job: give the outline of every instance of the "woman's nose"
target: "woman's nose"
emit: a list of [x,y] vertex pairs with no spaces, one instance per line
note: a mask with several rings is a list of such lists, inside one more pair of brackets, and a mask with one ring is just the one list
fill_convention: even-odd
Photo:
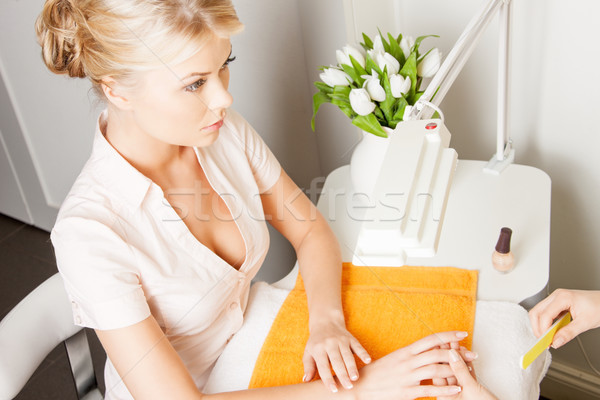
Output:
[[208,91],[210,98],[208,102],[209,107],[213,110],[217,110],[229,108],[233,102],[233,97],[229,92],[227,82],[224,82],[220,79],[215,79],[214,84],[211,88],[212,90]]

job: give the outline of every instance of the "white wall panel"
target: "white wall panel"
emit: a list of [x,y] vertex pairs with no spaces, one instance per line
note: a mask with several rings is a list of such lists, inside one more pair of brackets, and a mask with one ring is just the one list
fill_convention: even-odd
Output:
[[3,213],[13,218],[32,223],[32,219],[28,211],[23,192],[16,177],[14,168],[1,131],[0,132],[0,205]]
[[43,190],[44,199],[49,206],[58,208],[86,159],[91,148],[92,132],[96,114],[92,106],[93,100],[88,93],[90,85],[84,80],[76,80],[55,76],[48,71],[41,60],[40,48],[35,39],[34,23],[44,4],[43,0],[23,1],[0,1],[0,24],[2,31],[0,38],[0,62],[3,68],[2,73],[27,147]]

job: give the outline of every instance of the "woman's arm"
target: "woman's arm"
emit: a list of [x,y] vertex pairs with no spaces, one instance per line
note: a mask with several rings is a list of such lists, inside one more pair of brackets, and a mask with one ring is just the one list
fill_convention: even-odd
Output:
[[129,327],[110,330],[96,330],[97,334],[108,356],[130,392],[136,400],[149,400],[171,398],[181,400],[203,399],[208,400],[259,400],[270,399],[303,400],[309,398],[313,400],[330,399],[365,399],[374,400],[383,399],[410,400],[421,397],[432,396],[449,396],[458,393],[459,388],[455,386],[420,386],[421,380],[447,378],[453,374],[448,364],[450,360],[449,351],[435,348],[441,344],[455,342],[464,338],[466,334],[454,331],[431,335],[386,356],[361,369],[363,376],[360,382],[352,389],[333,394],[321,383],[316,381],[305,384],[256,389],[210,395],[204,395],[198,390],[180,358],[167,339],[152,316]]
[[358,372],[352,352],[356,354],[366,363],[370,362],[369,355],[356,339],[346,330],[341,301],[341,271],[342,263],[339,245],[335,236],[323,216],[283,170],[279,179],[273,187],[261,197],[266,218],[293,246],[297,254],[301,274],[306,290],[308,303],[310,336],[304,357],[305,380],[309,381],[314,377],[317,367],[323,382],[333,391],[337,390],[329,367],[330,363],[345,388],[352,388],[351,380],[358,380]]

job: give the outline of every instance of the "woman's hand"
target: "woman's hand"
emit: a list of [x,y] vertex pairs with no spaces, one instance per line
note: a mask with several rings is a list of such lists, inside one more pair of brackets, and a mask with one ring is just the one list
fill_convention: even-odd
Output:
[[449,351],[450,355],[450,367],[459,384],[462,388],[461,392],[454,396],[444,396],[438,397],[438,400],[498,400],[495,396],[490,393],[487,389],[477,382],[471,363],[463,361],[464,353],[462,357],[456,350],[453,349]]
[[358,380],[358,371],[353,353],[356,354],[366,365],[372,360],[368,353],[359,342],[346,328],[343,317],[335,321],[330,320],[312,325],[310,329],[311,333],[304,352],[303,361],[305,374],[303,380],[307,382],[313,379],[317,370],[324,384],[333,392],[337,392],[337,387],[331,371],[330,364],[344,389],[349,389],[353,388],[352,381]]
[[560,315],[563,311],[570,311],[573,321],[559,330],[554,337],[552,345],[555,349],[560,347],[581,333],[600,326],[600,291],[569,290],[563,289],[557,289],[553,293],[530,310],[529,315],[534,334],[539,338],[552,324],[554,319]]
[[452,385],[446,386],[424,385],[420,384],[422,380],[437,380],[450,378],[455,375],[450,366],[450,350],[438,348],[450,343],[452,348],[461,340],[467,336],[466,332],[451,331],[430,335],[410,345],[400,349],[362,368],[360,381],[355,383],[356,399],[405,400],[411,400],[422,397],[454,396],[460,392],[461,387]]

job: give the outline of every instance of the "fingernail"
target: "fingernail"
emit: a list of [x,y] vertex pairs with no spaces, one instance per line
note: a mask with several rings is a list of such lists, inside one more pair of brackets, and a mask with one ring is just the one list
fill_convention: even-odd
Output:
[[373,360],[369,357],[366,358],[366,363],[369,363]]
[[552,346],[552,347],[556,349],[560,347],[565,343],[564,339],[561,338],[557,338],[553,341]]
[[455,393],[453,394],[459,393],[463,390],[462,389],[460,386],[458,386],[450,388],[451,393]]
[[478,358],[478,354],[475,352],[468,351],[465,353],[467,357],[471,358],[473,360]]
[[330,390],[334,393],[337,393],[338,391],[338,390],[335,384],[331,384],[330,386]]
[[471,371],[473,370],[471,366],[468,366],[468,370]]
[[460,360],[460,356],[459,355],[456,351],[457,350],[452,349],[448,352],[450,352],[450,357],[451,361],[456,362]]
[[303,382],[307,382],[307,375],[305,374],[302,379]]
[[351,376],[351,380],[356,381],[358,379],[358,375],[354,374]]
[[456,333],[456,335],[457,337],[462,339],[467,337],[468,335],[468,333],[466,332],[460,332]]
[[347,389],[348,389],[348,390],[353,388],[353,385],[350,383],[347,384],[343,386]]

